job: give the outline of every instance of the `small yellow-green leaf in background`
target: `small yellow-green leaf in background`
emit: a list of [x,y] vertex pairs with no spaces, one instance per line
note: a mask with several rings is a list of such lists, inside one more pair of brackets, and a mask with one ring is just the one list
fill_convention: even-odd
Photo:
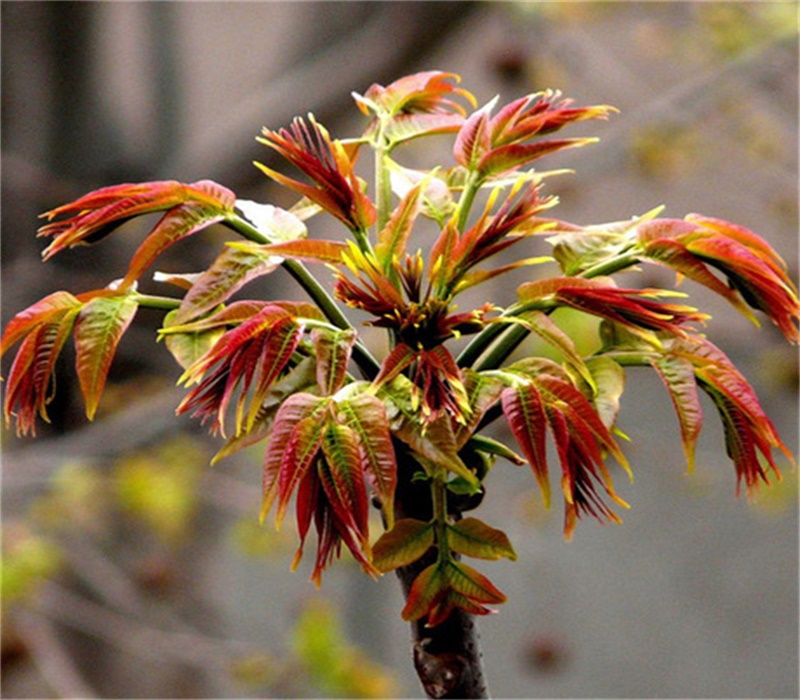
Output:
[[229,674],[237,685],[249,688],[256,688],[270,685],[280,679],[281,673],[286,664],[281,660],[266,654],[253,654],[230,661]]
[[27,526],[20,523],[5,524],[3,534],[2,570],[0,574],[1,589],[4,605],[35,593],[39,584],[53,575],[58,571],[62,557],[58,546],[47,538],[36,534],[29,530]]
[[116,495],[123,510],[152,529],[155,535],[167,544],[174,544],[186,535],[197,507],[197,488],[200,476],[208,464],[208,457],[203,449],[188,437],[177,437],[154,448],[124,457],[116,464]]
[[48,491],[33,501],[28,511],[28,516],[38,527],[53,531],[83,529],[96,529],[104,526],[104,521],[110,510],[110,503],[107,481],[97,468],[87,463],[78,461],[68,461],[55,472],[50,482]]
[[348,641],[344,633],[339,615],[331,603],[314,598],[305,608],[300,616],[292,633],[291,644],[292,651],[305,671],[304,675],[324,697],[367,698],[383,698],[396,696],[398,689],[395,680],[387,669],[370,660],[362,650]]

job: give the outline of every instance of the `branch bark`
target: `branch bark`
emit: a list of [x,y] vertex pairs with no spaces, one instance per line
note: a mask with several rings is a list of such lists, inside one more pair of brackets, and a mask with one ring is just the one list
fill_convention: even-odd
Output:
[[[411,623],[411,630],[414,666],[425,693],[431,698],[488,698],[488,688],[483,669],[476,618],[456,608],[443,623],[434,627],[426,627],[424,619]],[[427,521],[432,517],[429,487],[425,483],[413,482],[412,477],[420,468],[406,451],[398,446],[398,486],[395,503],[396,518],[413,518]],[[435,561],[436,553],[433,547],[420,559],[408,566],[399,568],[397,573],[405,599],[418,573]]]

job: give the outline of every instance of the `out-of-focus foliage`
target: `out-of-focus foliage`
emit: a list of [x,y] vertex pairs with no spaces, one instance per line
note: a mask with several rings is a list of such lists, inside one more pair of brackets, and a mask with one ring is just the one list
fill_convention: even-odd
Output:
[[323,598],[313,598],[304,603],[291,629],[285,651],[273,654],[254,654],[237,660],[231,665],[230,672],[237,683],[252,690],[267,689],[270,694],[285,697],[370,698],[383,698],[396,697],[400,690],[396,679],[390,671],[370,658],[369,654],[348,639],[340,616],[332,602]]
[[115,494],[122,511],[142,523],[165,543],[177,543],[188,535],[197,506],[197,485],[204,471],[206,455],[190,438],[179,438],[142,452],[123,457],[115,466]]
[[23,522],[8,523],[4,526],[2,540],[3,545],[1,586],[4,615],[8,606],[36,593],[38,586],[57,572],[62,562],[62,558],[59,546],[47,537],[33,533]]

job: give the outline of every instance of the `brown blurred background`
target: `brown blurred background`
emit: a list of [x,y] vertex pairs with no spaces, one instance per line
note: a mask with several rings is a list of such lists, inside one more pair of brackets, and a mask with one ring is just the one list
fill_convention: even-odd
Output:
[[[562,198],[556,215],[581,224],[625,219],[664,203],[670,217],[696,211],[744,224],[772,242],[797,276],[798,4],[791,2],[286,2],[2,2],[2,321],[51,291],[94,289],[121,275],[143,231],[131,224],[98,247],[67,252],[42,266],[36,215],[97,187],[127,181],[214,178],[247,199],[286,202],[250,163],[268,156],[254,139],[262,126],[282,127],[295,115],[311,112],[338,137],[355,135],[363,122],[349,94],[420,69],[458,72],[482,104],[498,94],[505,100],[552,86],[582,104],[607,103],[621,109],[608,123],[584,125],[568,135],[600,135],[601,143],[551,158],[545,166],[575,168],[547,185]],[[372,583],[345,559],[326,574],[321,592],[306,582],[308,568],[289,574],[293,534],[259,527],[259,450],[207,468],[217,446],[192,424],[174,420],[176,365],[154,338],[159,316],[141,312],[122,344],[98,422],[86,426],[66,355],[48,428],[36,442],[3,436],[2,697],[405,697],[418,695],[397,585],[391,576]],[[584,522],[569,545],[561,539],[561,511],[543,511],[530,472],[500,464],[490,477],[482,518],[510,533],[519,561],[488,565],[486,571],[511,600],[480,625],[490,687],[497,697],[798,697],[797,473],[781,460],[785,480],[752,505],[733,497],[735,479],[711,405],[694,475],[686,476],[673,409],[655,376],[631,370],[620,423],[633,440],[628,450],[637,481],[618,480],[622,496],[634,506],[620,527]],[[797,446],[797,355],[769,325],[758,331],[723,304],[687,283],[692,302],[715,315],[707,332],[749,376],[788,445]],[[221,239],[212,234],[174,249],[160,264],[163,270],[196,271],[215,254]],[[292,298],[285,278],[263,281],[260,292]]]

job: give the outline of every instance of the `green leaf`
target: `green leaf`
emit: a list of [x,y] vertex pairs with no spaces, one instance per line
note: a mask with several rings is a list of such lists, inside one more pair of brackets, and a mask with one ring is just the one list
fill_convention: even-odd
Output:
[[593,400],[594,406],[604,425],[609,429],[615,424],[620,408],[620,399],[625,387],[625,373],[622,367],[610,357],[597,356],[587,360],[586,365],[593,378],[595,393]]
[[480,603],[500,604],[506,601],[507,597],[498,589],[491,582],[487,577],[463,562],[449,561],[445,569],[445,578],[451,589],[473,602]]
[[511,560],[516,560],[517,556],[506,534],[499,530],[491,527],[475,517],[469,517],[447,526],[447,539],[449,547],[453,550],[467,556],[484,559],[493,560],[505,557]]
[[387,572],[400,567],[409,565],[423,556],[434,543],[434,533],[433,524],[417,520],[406,518],[397,521],[392,528],[383,534],[373,545],[373,565],[382,572]]
[[[193,364],[209,351],[224,333],[224,328],[218,327],[202,331],[183,333],[171,333],[164,336],[166,347],[178,363],[184,370]],[[168,312],[164,319],[164,326],[168,327],[175,322],[178,310]]]
[[504,602],[508,599],[500,590],[496,588],[486,576],[464,563],[451,561],[447,565],[445,572],[446,581],[453,590],[474,602],[481,603],[499,604]]
[[88,418],[93,419],[104,388],[112,359],[121,338],[133,319],[138,307],[136,300],[129,294],[109,296],[99,296],[92,299],[83,307],[77,317],[74,328],[74,338],[76,350],[76,368]]
[[567,334],[551,319],[549,315],[541,311],[530,311],[518,317],[512,317],[508,319],[519,323],[529,330],[533,332],[561,353],[570,365],[589,385],[594,391],[596,387],[592,373],[589,371],[572,338]]
[[500,378],[466,368],[462,372],[464,386],[469,406],[468,419],[465,424],[457,424],[455,430],[456,446],[460,449],[474,436],[474,432],[488,409],[497,402],[505,385]]

